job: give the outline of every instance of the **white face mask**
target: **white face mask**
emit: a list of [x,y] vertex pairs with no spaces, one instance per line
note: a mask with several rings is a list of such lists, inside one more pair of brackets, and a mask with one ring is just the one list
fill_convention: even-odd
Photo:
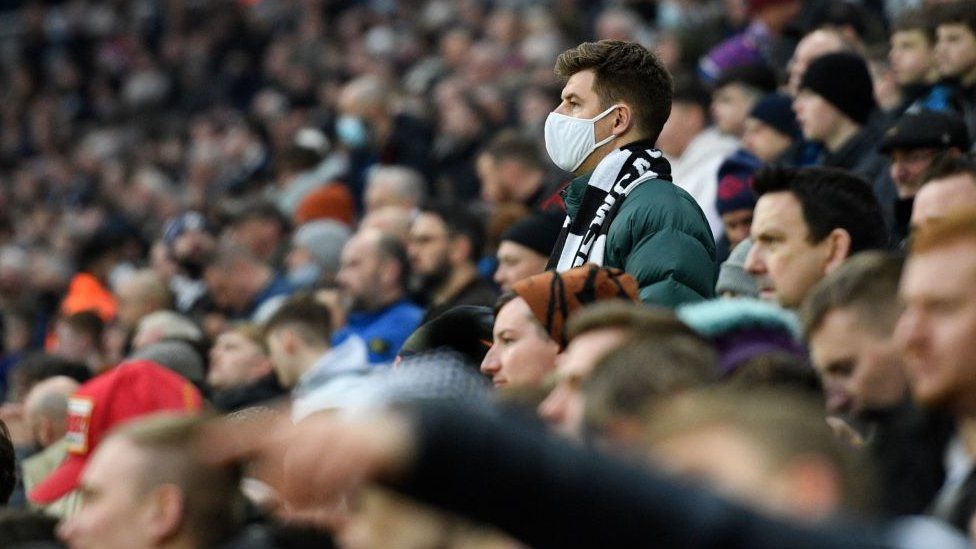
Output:
[[559,168],[568,172],[574,172],[595,149],[611,141],[616,136],[612,134],[600,142],[596,142],[595,129],[595,123],[605,117],[620,105],[614,105],[592,119],[584,119],[576,118],[554,112],[550,113],[546,119],[544,132],[546,149],[551,159]]

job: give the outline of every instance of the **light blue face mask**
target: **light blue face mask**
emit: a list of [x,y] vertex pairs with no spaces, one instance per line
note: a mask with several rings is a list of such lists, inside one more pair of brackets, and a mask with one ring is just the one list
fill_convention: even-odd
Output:
[[368,142],[368,129],[362,118],[351,115],[340,115],[336,122],[336,134],[339,140],[347,146],[354,149],[358,149],[364,147]]
[[316,262],[310,262],[290,270],[287,274],[288,282],[294,287],[302,289],[311,289],[319,280],[322,275],[322,268]]

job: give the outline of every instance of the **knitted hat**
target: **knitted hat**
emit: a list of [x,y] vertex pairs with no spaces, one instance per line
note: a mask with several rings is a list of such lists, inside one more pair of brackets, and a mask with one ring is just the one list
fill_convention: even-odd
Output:
[[142,360],[149,360],[170,369],[198,386],[203,386],[205,379],[205,367],[204,360],[199,351],[186,341],[177,339],[161,341],[144,346],[131,354],[127,361]]
[[293,234],[291,243],[293,248],[302,248],[307,249],[317,263],[330,273],[338,272],[342,250],[351,233],[347,226],[337,221],[330,219],[320,219],[303,224]]
[[751,210],[755,206],[757,199],[751,185],[753,175],[762,165],[761,161],[745,151],[738,151],[723,162],[718,171],[718,185],[716,197],[716,207],[719,215],[738,210],[747,209]]
[[518,282],[512,287],[513,291],[525,300],[536,318],[554,340],[563,348],[566,344],[565,325],[571,314],[591,303],[602,300],[619,298],[637,302],[638,285],[633,277],[619,269],[598,266],[591,263],[560,273],[549,271],[528,277]]
[[745,261],[752,246],[751,240],[747,237],[733,249],[726,261],[722,263],[716,285],[716,293],[720,295],[727,292],[732,293],[737,296],[750,297],[758,297],[759,291],[758,283],[744,268]]
[[819,95],[855,122],[861,125],[865,123],[876,106],[872,81],[866,62],[858,55],[845,52],[827,54],[813,60],[804,74],[800,88],[807,89]]
[[796,140],[802,139],[802,131],[796,119],[792,106],[792,99],[784,94],[776,93],[771,93],[760,99],[752,108],[749,117],[754,118],[773,128],[780,133]]
[[965,124],[960,117],[941,112],[926,111],[903,115],[894,125],[886,131],[879,149],[883,154],[890,154],[894,149],[905,150],[924,149],[929,148],[943,150],[953,148],[957,148],[964,151],[969,148],[969,135]]
[[348,226],[352,224],[355,216],[355,203],[352,194],[345,185],[333,182],[308,193],[300,202],[295,212],[293,221],[297,226],[313,220],[325,218],[336,220]]
[[501,234],[500,241],[510,241],[528,248],[547,258],[551,253],[562,228],[563,220],[561,215],[556,215],[540,213],[536,213],[523,218],[512,225]]
[[710,341],[718,353],[721,370],[726,375],[730,374],[742,363],[761,355],[778,352],[784,352],[806,359],[806,350],[800,342],[800,327],[795,315],[774,304],[754,299],[739,298],[714,300],[683,305],[676,310],[678,317]]

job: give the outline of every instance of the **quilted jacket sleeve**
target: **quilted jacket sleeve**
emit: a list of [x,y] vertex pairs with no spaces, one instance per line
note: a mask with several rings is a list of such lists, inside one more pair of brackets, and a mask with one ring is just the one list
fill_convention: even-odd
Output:
[[638,281],[642,302],[670,307],[713,297],[717,271],[715,258],[716,250],[709,226],[701,209],[687,192],[667,181],[655,180],[640,185],[625,200],[611,226],[608,236],[605,261],[605,265],[622,268]]

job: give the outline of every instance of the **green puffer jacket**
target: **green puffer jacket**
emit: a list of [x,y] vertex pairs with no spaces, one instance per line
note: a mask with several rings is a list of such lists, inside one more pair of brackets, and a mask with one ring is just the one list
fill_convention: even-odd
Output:
[[[640,184],[625,199],[611,225],[607,237],[604,266],[622,268],[638,281],[642,302],[672,307],[685,303],[713,298],[717,274],[715,245],[709,226],[701,209],[691,195],[669,181],[655,179]],[[586,174],[574,179],[566,189],[565,202],[570,217],[575,217],[591,174]]]

